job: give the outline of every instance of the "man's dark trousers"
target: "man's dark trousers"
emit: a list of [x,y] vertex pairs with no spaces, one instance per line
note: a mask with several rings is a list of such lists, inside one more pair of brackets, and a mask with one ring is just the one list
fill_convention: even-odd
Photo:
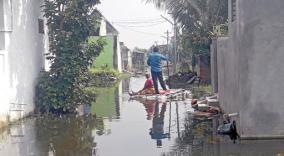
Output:
[[153,81],[156,94],[159,94],[158,83],[157,81],[159,80],[160,84],[163,89],[163,90],[167,90],[165,83],[163,79],[163,75],[161,70],[161,72],[157,72],[151,71],[152,79]]

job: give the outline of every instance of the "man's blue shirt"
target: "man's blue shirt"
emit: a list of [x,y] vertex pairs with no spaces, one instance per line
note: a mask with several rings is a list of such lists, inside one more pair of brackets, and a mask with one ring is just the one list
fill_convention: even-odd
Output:
[[160,53],[158,52],[153,52],[151,53],[150,53],[148,58],[147,63],[150,67],[151,65],[151,71],[156,72],[161,72],[162,70],[162,60],[166,61],[167,59],[168,61],[168,58]]

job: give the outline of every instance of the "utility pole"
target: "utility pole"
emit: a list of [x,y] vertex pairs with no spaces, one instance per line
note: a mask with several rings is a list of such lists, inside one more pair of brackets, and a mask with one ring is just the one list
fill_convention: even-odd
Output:
[[167,43],[167,50],[168,56],[170,54],[169,41],[169,33],[168,29],[166,33],[167,37],[166,35]]
[[174,49],[173,56],[173,60],[174,58],[173,63],[173,73],[175,74],[177,71],[177,23],[175,18],[173,22],[167,18],[161,15],[162,19],[163,18],[173,26],[174,35],[173,44],[173,49],[174,47],[173,51]]
[[[167,48],[168,58],[170,56],[170,52],[169,43],[169,32],[168,29],[166,33],[167,37],[166,36],[167,40]],[[168,84],[169,88],[171,88],[170,77],[169,65],[169,61],[167,61],[167,65],[168,75]]]
[[177,71],[177,23],[175,18],[174,20],[174,68],[173,69],[175,74]]

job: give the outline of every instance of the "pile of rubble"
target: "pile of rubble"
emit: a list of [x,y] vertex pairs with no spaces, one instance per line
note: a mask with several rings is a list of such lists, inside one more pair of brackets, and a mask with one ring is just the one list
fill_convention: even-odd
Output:
[[178,72],[178,73],[169,77],[166,81],[167,84],[171,83],[169,84],[172,86],[178,86],[182,85],[191,84],[197,79],[197,74],[192,72]]
[[219,107],[219,103],[217,97],[217,95],[209,97],[208,96],[205,100],[199,101],[196,99],[192,99],[191,104],[195,111],[191,113],[195,116],[198,117],[205,117],[209,118],[215,115],[221,114],[222,112],[221,108]]
[[236,140],[240,138],[239,134],[237,132],[236,120],[232,120],[232,117],[238,116],[238,113],[235,113],[227,114],[222,111],[219,105],[218,96],[216,95],[213,96],[209,97],[206,97],[206,99],[201,101],[199,101],[196,99],[192,99],[191,104],[194,111],[188,111],[189,113],[193,115],[194,118],[210,119],[214,119],[212,118],[215,117],[219,118],[222,122],[218,125],[217,132],[218,134],[222,135],[226,135],[230,136],[230,139],[234,141],[235,144],[236,142]]

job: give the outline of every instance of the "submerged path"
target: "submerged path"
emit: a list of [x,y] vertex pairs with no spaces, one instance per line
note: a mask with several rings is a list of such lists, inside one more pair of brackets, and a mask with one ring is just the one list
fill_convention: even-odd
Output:
[[[243,141],[236,144],[226,140],[228,137],[218,137],[213,129],[217,127],[215,121],[207,120],[194,119],[187,111],[192,109],[188,101],[159,103],[154,100],[129,100],[128,91],[131,90],[137,91],[143,86],[144,78],[132,78],[123,80],[120,84],[112,88],[99,88],[97,100],[91,107],[84,107],[80,108],[80,116],[64,116],[60,117],[44,116],[31,118],[15,123],[8,128],[1,131],[0,136],[0,155],[3,156],[146,156],[158,156],[162,155],[169,156],[186,156],[190,155],[195,156],[229,156],[274,155],[281,156],[284,152],[284,141]],[[82,114],[88,114],[86,117]]]

